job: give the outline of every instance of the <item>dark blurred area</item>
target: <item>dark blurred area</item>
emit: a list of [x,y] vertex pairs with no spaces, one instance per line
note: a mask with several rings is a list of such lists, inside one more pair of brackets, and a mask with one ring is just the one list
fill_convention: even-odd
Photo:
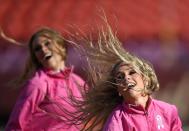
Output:
[[[189,125],[189,96],[188,94],[189,76],[189,19],[188,15],[189,9],[189,4],[188,0],[152,0],[117,0],[116,2],[113,0],[92,0],[94,1],[84,0],[77,1],[75,0],[42,0],[38,1],[32,0],[0,0],[0,27],[4,30],[5,34],[14,39],[25,44],[25,46],[14,45],[0,37],[0,59],[1,61],[0,68],[0,130],[4,127],[6,123],[20,91],[19,87],[15,88],[10,84],[12,80],[16,79],[23,71],[27,56],[27,43],[31,35],[40,27],[47,26],[52,28],[60,32],[64,35],[67,35],[66,32],[76,32],[79,31],[73,28],[74,27],[80,30],[89,37],[92,33],[94,40],[98,34],[98,27],[100,28],[103,23],[99,16],[104,16],[103,12],[106,14],[108,21],[126,49],[148,60],[153,64],[159,79],[160,85],[160,91],[153,96],[157,98],[176,105],[183,123],[185,131]],[[82,69],[82,61],[72,47],[69,45],[68,58],[68,65],[75,65],[75,71],[84,78],[84,76]]]

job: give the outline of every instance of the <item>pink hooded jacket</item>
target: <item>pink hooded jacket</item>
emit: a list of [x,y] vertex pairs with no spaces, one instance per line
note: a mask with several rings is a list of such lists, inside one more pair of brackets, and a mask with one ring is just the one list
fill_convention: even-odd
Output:
[[5,131],[69,131],[76,131],[80,129],[72,125],[67,124],[63,121],[68,117],[65,110],[70,111],[74,111],[74,108],[69,103],[68,93],[75,97],[82,98],[79,90],[79,86],[84,87],[84,81],[79,77],[73,73],[71,69],[66,69],[60,73],[54,74],[47,71],[41,70],[37,71],[32,79],[28,81],[23,89],[19,98],[17,101],[9,120],[6,127]]
[[125,103],[122,104],[117,106],[108,119],[104,127],[104,131],[182,131],[182,127],[181,122],[178,115],[176,107],[167,103],[161,101],[155,100],[150,98],[147,110],[145,110],[140,106],[133,105]]

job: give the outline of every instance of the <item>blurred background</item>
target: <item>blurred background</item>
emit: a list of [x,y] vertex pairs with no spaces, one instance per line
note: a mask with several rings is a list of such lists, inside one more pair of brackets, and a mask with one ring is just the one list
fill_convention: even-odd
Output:
[[[189,41],[189,0],[115,0],[39,0],[0,0],[0,26],[7,36],[15,39],[20,42],[25,43],[24,47],[12,44],[2,38],[0,38],[0,103],[0,130],[2,130],[6,123],[20,91],[19,88],[13,88],[9,85],[10,81],[18,77],[18,75],[22,73],[27,56],[27,43],[30,37],[35,31],[41,27],[46,26],[50,27],[66,35],[66,31],[71,32],[75,32],[73,26],[78,28],[87,35],[93,35],[94,41],[97,37],[98,33],[98,29],[103,23],[99,16],[101,16],[105,13],[110,24],[117,33],[118,37],[126,49],[148,60],[153,64],[160,82],[160,91],[153,96],[156,98],[176,105],[183,124],[184,130],[188,130],[189,122]],[[83,77],[84,76],[81,70],[81,62],[78,55],[70,45],[69,47],[68,63],[75,66],[77,73]]]

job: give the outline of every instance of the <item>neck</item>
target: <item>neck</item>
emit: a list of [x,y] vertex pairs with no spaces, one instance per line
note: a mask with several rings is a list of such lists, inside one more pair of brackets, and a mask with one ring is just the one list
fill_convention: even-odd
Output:
[[52,70],[51,71],[56,73],[57,72],[61,72],[59,71],[64,70],[65,66],[65,62],[63,61],[59,62],[58,64],[52,65],[49,67],[47,67],[48,70]]
[[130,104],[139,105],[143,107],[145,110],[147,108],[147,104],[149,97],[148,95],[144,96],[137,98],[129,100],[124,100]]

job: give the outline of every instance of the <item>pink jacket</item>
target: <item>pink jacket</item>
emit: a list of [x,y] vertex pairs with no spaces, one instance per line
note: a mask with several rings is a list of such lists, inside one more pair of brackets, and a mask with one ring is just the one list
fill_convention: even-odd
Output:
[[23,89],[19,98],[17,101],[9,120],[6,127],[5,131],[69,131],[75,131],[80,130],[74,126],[70,126],[63,121],[68,117],[63,109],[70,111],[74,111],[74,108],[69,103],[68,93],[75,97],[81,98],[81,95],[77,87],[84,85],[84,81],[79,77],[73,73],[72,73],[71,69],[65,69],[63,72],[56,74],[51,73],[47,71],[39,70],[41,71],[36,72],[35,76],[30,80],[28,82]]
[[117,106],[108,119],[104,127],[104,131],[182,131],[182,127],[181,122],[178,115],[176,107],[167,103],[161,101],[155,100],[150,98],[150,99],[147,110],[145,110],[140,106],[132,105],[124,103],[122,104]]

